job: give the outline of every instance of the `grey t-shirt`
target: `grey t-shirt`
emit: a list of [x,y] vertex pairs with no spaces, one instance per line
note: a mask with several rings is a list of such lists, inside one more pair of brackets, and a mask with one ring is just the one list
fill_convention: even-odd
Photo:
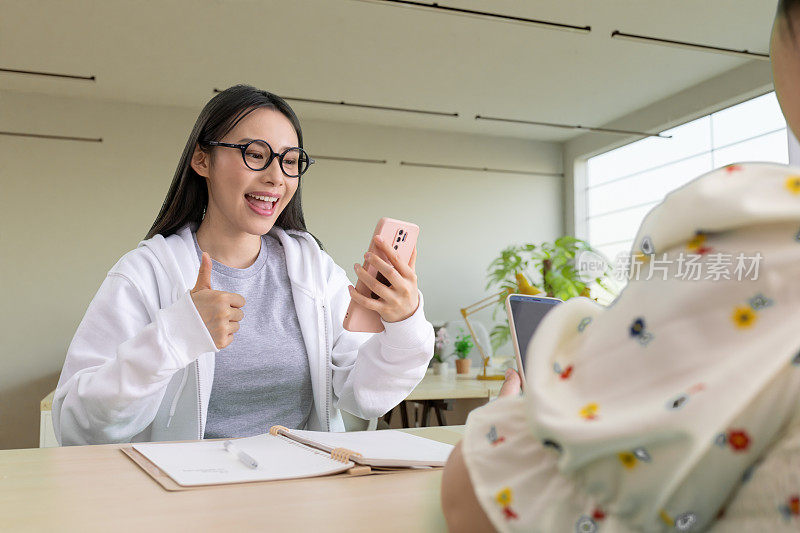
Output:
[[[283,250],[279,240],[269,235],[263,235],[260,252],[254,264],[244,269],[232,268],[212,259],[211,285],[213,289],[236,293],[245,298],[244,317],[231,343],[216,353],[214,376],[204,438],[227,438],[251,436],[268,432],[270,427],[277,424],[292,428],[303,428],[310,413],[313,401],[308,358],[295,308]],[[202,258],[202,252],[193,233],[198,258]]]

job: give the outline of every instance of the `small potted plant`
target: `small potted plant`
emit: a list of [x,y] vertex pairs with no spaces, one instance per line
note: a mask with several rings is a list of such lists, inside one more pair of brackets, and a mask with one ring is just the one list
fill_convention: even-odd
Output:
[[446,357],[444,354],[445,347],[449,340],[449,336],[445,327],[442,326],[437,329],[434,346],[433,363],[433,371],[434,375],[441,375],[446,373]]
[[469,355],[474,345],[470,335],[465,334],[462,329],[462,334],[457,337],[454,346],[455,349],[457,374],[468,374],[470,370],[470,366],[471,360],[469,359]]

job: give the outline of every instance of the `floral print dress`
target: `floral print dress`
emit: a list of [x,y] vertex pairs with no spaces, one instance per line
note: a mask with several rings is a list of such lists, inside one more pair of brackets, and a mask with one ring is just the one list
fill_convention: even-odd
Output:
[[498,531],[586,532],[667,531],[800,531],[800,169],[771,164],[738,164],[713,171],[676,190],[648,214],[636,238],[632,264],[637,270],[620,296],[607,308],[585,298],[571,299],[548,313],[529,346],[526,371],[528,383],[524,396],[500,398],[469,414],[463,442],[464,459],[480,505]]

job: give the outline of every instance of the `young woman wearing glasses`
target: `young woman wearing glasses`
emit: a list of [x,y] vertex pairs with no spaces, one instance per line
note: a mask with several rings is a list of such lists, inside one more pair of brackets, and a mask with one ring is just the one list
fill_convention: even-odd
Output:
[[[146,238],[112,267],[89,307],[69,347],[53,403],[55,433],[61,445],[232,437],[265,433],[271,425],[327,431],[345,431],[342,410],[364,419],[380,416],[402,401],[422,378],[433,350],[433,328],[425,319],[413,264],[401,264],[385,243],[378,243],[391,261],[367,257],[392,284],[387,288],[357,264],[354,271],[380,298],[370,300],[354,292],[346,276],[306,228],[301,203],[301,182],[313,159],[305,152],[299,120],[285,101],[271,93],[240,85],[218,93],[202,110],[188,140],[164,204]],[[356,333],[342,329],[342,320],[351,298],[380,313],[386,330],[378,334]]]

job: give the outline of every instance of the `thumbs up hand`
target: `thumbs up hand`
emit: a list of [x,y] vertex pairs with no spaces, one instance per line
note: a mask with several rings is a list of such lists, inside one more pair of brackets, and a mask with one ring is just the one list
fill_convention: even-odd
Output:
[[211,272],[212,268],[211,259],[207,253],[203,252],[196,285],[190,292],[193,301],[205,325],[212,337],[217,348],[221,349],[227,346],[232,342],[234,333],[239,330],[239,323],[245,315],[241,309],[245,304],[245,298],[238,294],[211,289]]

